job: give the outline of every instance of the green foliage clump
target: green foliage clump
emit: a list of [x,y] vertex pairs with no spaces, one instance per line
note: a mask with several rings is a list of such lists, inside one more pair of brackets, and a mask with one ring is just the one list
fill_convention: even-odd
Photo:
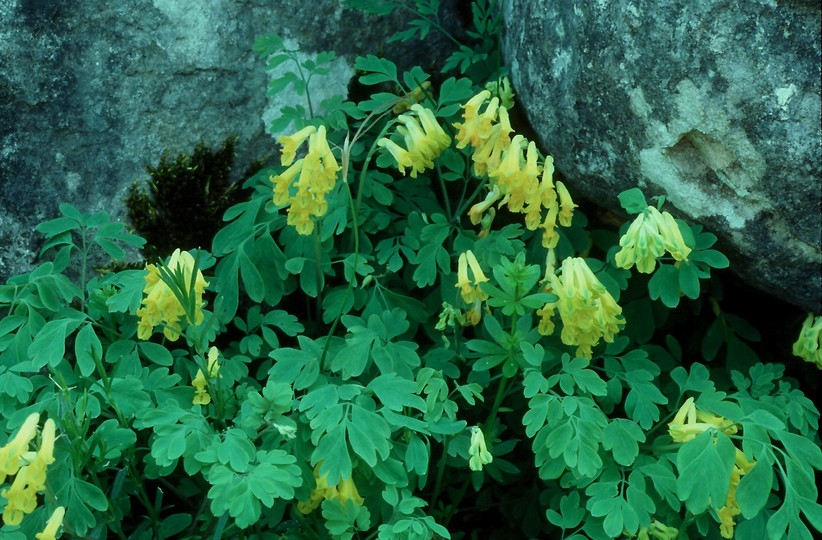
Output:
[[147,259],[154,260],[161,256],[167,256],[176,248],[188,249],[207,246],[222,224],[222,216],[226,209],[242,200],[246,197],[239,185],[232,181],[230,175],[235,153],[237,138],[231,137],[224,141],[221,147],[211,150],[202,142],[198,143],[191,154],[181,153],[174,157],[164,154],[157,166],[146,167],[150,177],[145,187],[134,182],[126,201],[129,217],[137,233],[148,240],[143,250]]
[[[719,309],[711,278],[730,264],[709,232],[671,216],[661,196],[652,206],[639,189],[616,194],[630,219],[617,230],[593,226],[563,183],[553,178],[553,160],[516,133],[506,110],[516,102],[495,54],[463,55],[440,84],[418,66],[402,74],[391,60],[370,55],[356,59],[361,83],[375,91],[364,101],[329,100],[320,116],[309,102],[278,120],[295,131],[280,137],[283,164],[261,170],[243,183],[253,194],[229,208],[207,248],[183,250],[143,269],[67,278],[70,263],[84,268],[100,249],[115,260],[143,241],[101,213],[89,217],[64,204],[61,216],[37,227],[46,238],[42,265],[0,287],[0,443],[0,509],[8,538],[32,538],[38,531],[62,529],[63,537],[360,539],[509,538],[810,538],[822,525],[815,475],[822,467],[818,408],[781,366],[760,358],[753,326]],[[290,64],[296,73],[275,83],[311,94],[311,76],[328,67],[282,47],[282,39],[266,35],[253,48],[272,65]],[[688,356],[677,333],[693,314],[711,310],[715,316]],[[809,316],[794,349],[807,360],[817,361],[821,323]],[[412,36],[434,28],[435,0],[417,0]],[[473,15],[478,35],[497,28],[484,22],[499,5],[479,1]],[[399,2],[378,2],[383,11],[404,7]],[[41,436],[32,426],[47,416]]]

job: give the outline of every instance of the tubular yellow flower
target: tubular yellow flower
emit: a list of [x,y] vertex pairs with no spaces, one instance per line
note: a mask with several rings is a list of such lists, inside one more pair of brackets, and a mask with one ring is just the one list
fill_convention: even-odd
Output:
[[739,427],[732,422],[722,417],[719,417],[698,409],[695,405],[693,397],[686,400],[680,408],[674,418],[669,424],[669,434],[675,442],[683,443],[692,440],[705,431],[712,428],[722,431],[730,435],[737,433]]
[[678,225],[672,215],[666,211],[661,213],[654,207],[649,207],[651,219],[655,222],[662,238],[665,248],[675,260],[679,261],[686,260],[691,250],[685,243]]
[[48,521],[43,531],[35,534],[36,540],[56,540],[58,530],[62,524],[65,513],[65,507],[59,506],[54,511]]
[[484,126],[485,133],[482,132],[479,116],[479,109],[485,101],[491,97],[491,92],[487,90],[483,90],[477,94],[462,106],[464,110],[463,117],[465,122],[453,124],[458,130],[456,137],[458,143],[456,148],[462,148],[466,146],[470,143],[475,148],[479,147],[482,140],[488,137],[487,131],[490,126]]
[[348,478],[341,480],[337,487],[337,499],[344,505],[347,500],[351,500],[357,505],[363,505],[364,500],[360,495],[352,478]]
[[471,222],[475,225],[480,223],[485,212],[498,200],[502,197],[502,195],[497,186],[493,186],[491,191],[487,194],[485,199],[479,203],[474,204],[471,208],[468,213]]
[[[467,304],[471,304],[478,300],[483,301],[487,299],[488,295],[480,290],[479,284],[489,280],[484,274],[475,256],[470,249],[459,255],[458,264],[458,280],[455,286],[459,288],[463,300]],[[468,273],[469,266],[473,275],[473,280],[469,280]]]
[[734,517],[742,513],[735,497],[735,493],[742,477],[756,466],[756,462],[750,462],[744,454],[737,447],[735,463],[731,473],[729,490],[725,504],[718,512],[718,516],[720,519],[720,533],[723,538],[729,539],[734,537],[734,528],[735,526]]
[[4,482],[6,477],[16,474],[20,467],[20,459],[23,454],[28,451],[29,445],[36,435],[37,426],[39,422],[39,413],[32,413],[26,419],[14,437],[4,446],[0,449],[0,485]]
[[[182,318],[188,319],[187,311],[170,287],[161,277],[159,268],[152,264],[146,264],[146,284],[143,291],[144,297],[140,308],[136,313],[140,318],[138,329],[138,338],[148,340],[157,325],[164,324],[163,333],[168,340],[175,341],[180,337],[181,327],[178,321]],[[202,311],[204,304],[202,298],[204,290],[208,284],[200,271],[193,278],[194,259],[189,252],[176,249],[170,258],[168,264],[164,265],[173,278],[180,272],[184,278],[178,285],[183,296],[187,297],[193,279],[194,298],[185,298],[189,302],[193,302],[194,320],[188,323],[201,324],[205,316]]]
[[792,350],[793,354],[803,359],[808,362],[815,363],[816,367],[822,370],[822,316],[814,317],[813,313],[809,313],[804,322],[797,340],[793,345]]
[[511,143],[511,135],[513,132],[506,109],[499,108],[498,113],[499,119],[498,123],[492,125],[488,131],[487,137],[479,139],[472,157],[474,164],[474,171],[477,176],[486,175],[488,171],[496,169],[500,164],[504,151],[508,148]]
[[207,405],[211,402],[211,397],[207,389],[208,384],[207,379],[215,379],[223,376],[219,374],[220,365],[218,362],[219,352],[216,347],[211,347],[208,353],[207,378],[200,368],[192,381],[192,385],[195,389],[195,393],[192,404]]
[[292,164],[296,156],[296,151],[303,143],[307,139],[317,131],[316,127],[312,126],[308,126],[289,136],[282,136],[278,137],[278,141],[284,146],[281,153],[281,162],[283,166],[288,166]]
[[604,286],[596,277],[582,258],[569,258],[564,259],[561,268],[561,277],[553,273],[548,274],[550,290],[558,296],[556,308],[560,315],[563,325],[561,339],[564,344],[577,346],[576,355],[589,359],[592,357],[592,347],[598,344],[601,338],[610,344],[625,322],[621,315],[621,309]]
[[493,457],[487,449],[483,433],[479,426],[474,426],[470,428],[471,434],[470,446],[468,451],[469,455],[469,468],[473,471],[481,471],[484,465],[490,464],[493,460]]
[[31,462],[27,465],[28,471],[27,480],[34,491],[41,491],[45,489],[46,473],[46,467],[55,461],[53,454],[56,431],[56,426],[53,420],[47,419],[42,430],[41,445]]
[[339,483],[336,487],[332,487],[328,484],[327,475],[319,476],[320,462],[314,467],[315,487],[311,492],[307,501],[300,501],[297,506],[298,511],[305,515],[316,509],[323,500],[337,499],[343,506],[347,500],[351,500],[357,505],[362,505],[365,501],[360,495],[352,478],[341,479]]
[[571,225],[573,213],[573,209],[578,206],[573,203],[570,195],[565,186],[561,181],[556,181],[556,190],[559,197],[559,204],[560,208],[559,217],[559,222],[561,226],[568,227]]
[[405,176],[405,169],[411,167],[410,176],[415,179],[417,174],[434,167],[434,161],[449,145],[451,140],[436,120],[432,111],[417,104],[410,106],[411,111],[398,117],[397,121],[403,125],[397,127],[396,132],[403,137],[407,149],[404,149],[389,139],[384,137],[378,141],[377,145],[386,148],[397,162],[399,172]]

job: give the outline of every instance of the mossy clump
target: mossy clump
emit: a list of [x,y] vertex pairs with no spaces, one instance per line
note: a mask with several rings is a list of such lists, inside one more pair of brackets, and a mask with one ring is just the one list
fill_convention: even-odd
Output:
[[201,141],[191,154],[180,154],[173,158],[165,152],[156,167],[147,166],[150,179],[144,187],[135,181],[126,200],[129,217],[137,233],[148,240],[142,252],[149,261],[168,255],[178,248],[185,250],[202,247],[208,249],[214,236],[223,225],[222,216],[229,207],[247,198],[240,185],[231,181],[230,176],[237,139],[232,137],[226,140],[220,148],[212,150]]

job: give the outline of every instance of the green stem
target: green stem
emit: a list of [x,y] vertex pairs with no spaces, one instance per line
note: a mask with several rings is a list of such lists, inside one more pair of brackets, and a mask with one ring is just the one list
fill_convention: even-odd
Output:
[[440,495],[446,467],[448,448],[450,440],[450,437],[446,436],[443,442],[443,447],[442,456],[438,464],[437,476],[435,480],[434,492],[431,501],[430,508],[435,509]]
[[489,434],[493,429],[498,412],[499,408],[504,397],[508,380],[506,377],[502,377],[499,384],[497,393],[488,419],[486,422],[484,432]]
[[453,222],[455,216],[451,213],[451,207],[444,179],[443,179],[440,166],[437,163],[437,175],[440,186],[442,193],[445,208],[449,223]]
[[316,279],[317,295],[315,304],[316,314],[316,319],[318,322],[322,320],[322,311],[321,307],[322,303],[322,289],[323,285],[322,262],[322,255],[321,242],[319,234],[319,228],[321,224],[321,220],[318,220],[313,230],[313,241],[314,255],[316,267]]

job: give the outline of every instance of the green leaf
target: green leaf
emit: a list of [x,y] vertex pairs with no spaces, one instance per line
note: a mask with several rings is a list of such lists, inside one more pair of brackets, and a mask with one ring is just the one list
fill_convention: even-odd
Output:
[[424,400],[420,396],[416,395],[416,389],[417,385],[412,381],[398,377],[393,372],[375,377],[367,386],[389,410],[400,411],[405,407],[413,408],[423,412],[426,410],[426,405]]
[[617,418],[612,420],[603,431],[602,446],[607,450],[611,450],[615,461],[619,464],[625,466],[629,466],[633,464],[639,452],[639,443],[645,442],[646,439],[644,431],[640,428],[638,424],[626,419]]
[[364,71],[368,73],[360,77],[360,83],[367,85],[374,85],[386,82],[395,82],[399,84],[397,77],[397,69],[395,64],[389,60],[372,55],[364,57],[357,57],[354,66],[356,70]]
[[561,496],[559,508],[559,512],[549,508],[546,512],[547,519],[553,524],[564,529],[574,529],[581,523],[586,514],[584,506],[580,504],[580,495],[578,491],[572,491],[570,494]]
[[73,482],[73,488],[81,500],[87,505],[94,509],[102,512],[108,509],[108,501],[104,493],[96,486],[77,478],[75,478]]
[[717,250],[709,249],[704,250],[695,250],[690,254],[689,259],[695,262],[702,262],[713,268],[720,269],[726,268],[730,266],[730,260],[723,254]]
[[685,261],[679,262],[679,288],[688,298],[695,299],[699,297],[700,289],[699,278],[696,267],[695,265]]
[[151,342],[143,341],[139,341],[137,344],[137,348],[144,359],[150,362],[158,365],[167,367],[173,365],[173,358],[171,353],[167,348],[162,345]]
[[65,344],[68,334],[72,333],[81,323],[81,321],[73,318],[60,318],[46,323],[37,334],[28,349],[28,355],[31,359],[32,365],[34,370],[40,369],[47,364],[53,368],[57,366],[63,360],[65,353]]
[[391,431],[385,419],[377,414],[357,405],[352,405],[351,420],[347,425],[347,431],[352,450],[364,460],[372,468],[377,462],[377,453],[382,461],[388,457],[391,446],[389,442]]
[[265,296],[265,284],[260,273],[249,256],[245,253],[244,249],[239,252],[238,258],[240,273],[246,292],[251,300],[258,303],[262,301]]
[[735,493],[736,500],[741,510],[743,516],[747,519],[751,519],[759,513],[764,507],[770,495],[773,485],[773,480],[774,476],[772,463],[767,455],[763,455],[749,472],[741,477],[740,481]]
[[93,373],[98,362],[102,361],[102,345],[94,330],[93,326],[90,323],[83,326],[76,336],[75,345],[75,353],[77,361],[77,365],[82,375],[86,378]]
[[342,478],[347,478],[351,477],[352,471],[352,465],[345,434],[345,426],[340,424],[328,431],[319,441],[311,456],[311,462],[313,466],[322,461],[320,468],[320,475],[328,474],[328,483],[335,486]]
[[730,485],[730,477],[735,461],[736,449],[726,434],[709,429],[690,441],[683,444],[677,452],[676,462],[679,473],[677,480],[677,493],[690,512],[697,514],[704,512],[711,504],[717,509],[724,505]]
[[640,213],[646,209],[648,205],[642,191],[638,188],[632,188],[622,192],[617,196],[623,209],[625,209],[628,214],[636,214]]
[[664,264],[660,264],[660,266],[654,273],[648,284],[649,295],[652,300],[656,300],[661,299],[663,304],[669,308],[675,308],[679,303],[680,298],[679,277],[679,273],[673,265]]

